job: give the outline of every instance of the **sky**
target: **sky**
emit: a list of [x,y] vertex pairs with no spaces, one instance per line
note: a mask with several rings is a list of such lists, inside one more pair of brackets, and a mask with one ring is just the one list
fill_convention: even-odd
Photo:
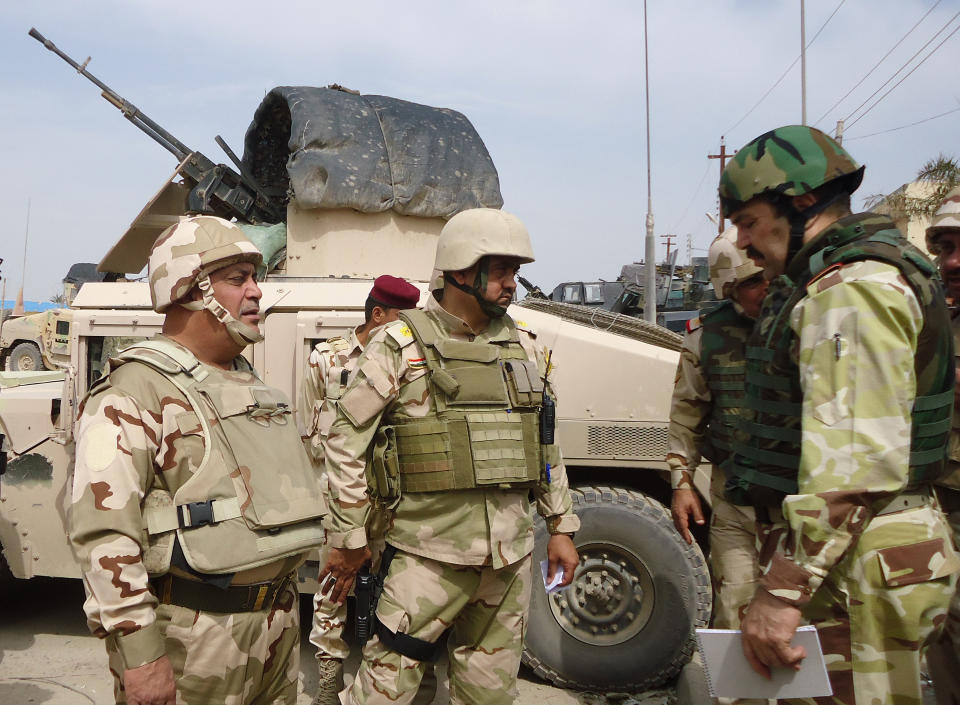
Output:
[[[99,261],[177,165],[173,156],[123,119],[94,86],[27,34],[32,26],[79,62],[92,55],[88,69],[182,141],[216,161],[229,162],[213,139],[219,134],[239,153],[255,108],[273,86],[340,84],[364,93],[386,95],[461,111],[473,122],[498,168],[505,207],[528,225],[537,259],[523,274],[546,290],[563,280],[616,279],[622,264],[643,259],[648,185],[645,67],[649,69],[651,200],[659,261],[666,253],[665,234],[678,236],[681,263],[686,261],[689,234],[693,256],[703,256],[717,228],[704,214],[715,211],[719,160],[709,160],[724,136],[728,152],[775,127],[802,121],[800,62],[774,87],[801,52],[799,0],[648,0],[648,67],[644,60],[644,8],[641,0],[488,0],[483,3],[434,0],[339,2],[320,0],[228,1],[44,0],[34,3],[5,3],[0,10],[0,205],[0,271],[8,280],[8,299],[24,279],[26,299],[46,300],[60,290],[60,281],[73,262]],[[870,194],[889,193],[913,179],[923,163],[939,155],[960,156],[960,112],[928,119],[960,108],[960,33],[951,37],[885,98],[884,93],[960,24],[960,0],[806,0],[806,54],[807,121],[833,134],[838,119],[848,118],[843,145],[868,169],[854,205]],[[885,89],[880,87],[918,51],[918,56]],[[24,237],[29,232],[24,277]],[[920,50],[946,24],[948,29]]]

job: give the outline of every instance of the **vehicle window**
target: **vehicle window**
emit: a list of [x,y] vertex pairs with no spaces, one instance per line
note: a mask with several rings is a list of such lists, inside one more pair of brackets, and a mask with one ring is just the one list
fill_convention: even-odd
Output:
[[563,301],[567,303],[581,303],[580,284],[575,285],[565,285],[563,292]]
[[69,335],[70,329],[70,322],[65,320],[58,320],[56,324],[56,334],[63,336]]
[[103,337],[87,337],[87,368],[86,372],[87,388],[103,375],[106,368],[106,364],[111,357],[115,357],[120,351],[131,344],[145,340],[147,336],[107,336]]
[[584,284],[585,296],[585,303],[590,304],[602,304],[604,300],[601,284]]

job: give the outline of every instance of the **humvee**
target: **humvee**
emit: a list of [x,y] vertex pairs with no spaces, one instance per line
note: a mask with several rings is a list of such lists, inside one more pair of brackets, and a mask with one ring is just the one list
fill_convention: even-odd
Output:
[[[269,268],[262,277],[261,317],[265,338],[244,352],[266,383],[280,388],[296,401],[310,349],[317,341],[344,334],[363,321],[363,303],[375,277],[386,272],[409,279],[428,297],[436,239],[447,217],[467,207],[500,205],[499,181],[492,160],[470,122],[459,113],[377,96],[364,96],[333,88],[280,87],[267,94],[246,134],[242,177],[192,151],[184,155],[175,171],[99,264],[101,271],[132,276],[141,272],[156,236],[186,213],[209,212],[235,218],[264,252]],[[655,685],[675,676],[693,653],[692,628],[707,624],[711,608],[710,581],[701,549],[680,539],[662,502],[670,493],[664,460],[669,410],[680,337],[640,320],[577,319],[576,306],[532,299],[511,306],[510,314],[532,326],[552,355],[558,399],[557,430],[582,528],[574,538],[581,560],[571,589],[549,595],[534,589],[523,659],[536,673],[563,687],[624,691]],[[4,558],[15,577],[79,576],[66,536],[74,426],[79,401],[118,349],[160,331],[163,315],[153,312],[145,281],[87,282],[72,303],[68,366],[56,373],[0,373],[0,532]],[[271,199],[281,219],[273,223],[236,213],[237,204],[268,213],[258,199]],[[547,530],[538,521],[534,565],[546,556]],[[303,573],[302,590],[315,589],[316,565]],[[216,176],[196,178],[198,164],[216,169]]]

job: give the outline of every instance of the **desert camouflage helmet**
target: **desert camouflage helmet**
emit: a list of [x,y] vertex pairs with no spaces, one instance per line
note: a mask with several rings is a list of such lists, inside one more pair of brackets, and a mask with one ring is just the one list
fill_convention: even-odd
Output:
[[747,255],[745,251],[736,246],[737,234],[736,226],[727,229],[711,243],[708,256],[710,278],[716,295],[721,298],[730,298],[736,285],[763,271],[761,267],[757,266]]
[[523,263],[534,262],[534,256],[527,229],[516,216],[498,209],[488,208],[477,208],[463,211],[452,217],[444,226],[439,237],[434,268],[443,272],[460,271],[469,268],[484,256],[497,255],[518,257]]
[[757,137],[737,152],[723,170],[719,190],[723,214],[726,217],[756,196],[766,193],[799,196],[810,192],[825,184],[842,178],[846,179],[843,191],[853,193],[861,183],[864,169],[834,140],[823,132],[808,126],[793,125],[775,129]]
[[[149,283],[154,310],[164,314],[174,303],[190,310],[208,310],[224,324],[232,339],[241,345],[257,342],[263,337],[259,329],[237,320],[216,300],[209,277],[212,272],[238,262],[248,262],[258,267],[262,262],[262,254],[247,238],[237,225],[216,216],[195,216],[180,221],[166,229],[155,242],[148,261]],[[202,293],[202,301],[186,300],[190,292],[196,285]]]
[[953,230],[960,232],[960,185],[947,193],[933,217],[930,225],[926,231],[926,243],[928,251],[937,256],[940,249],[937,240],[939,235],[944,231]]

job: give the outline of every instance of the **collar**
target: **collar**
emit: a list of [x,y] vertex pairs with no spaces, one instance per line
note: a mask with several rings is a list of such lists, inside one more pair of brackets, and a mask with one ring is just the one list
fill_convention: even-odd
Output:
[[875,213],[866,212],[846,216],[830,224],[803,246],[790,262],[786,269],[785,275],[794,282],[806,281],[810,267],[810,260],[813,255],[829,247],[838,247],[866,236],[865,225],[879,225],[887,229],[896,227],[889,218]]
[[443,308],[434,296],[429,296],[424,309],[436,319],[444,330],[452,335],[467,336],[485,341],[496,342],[510,339],[510,330],[505,321],[507,317],[491,319],[489,325],[481,332],[475,331],[462,319]]

